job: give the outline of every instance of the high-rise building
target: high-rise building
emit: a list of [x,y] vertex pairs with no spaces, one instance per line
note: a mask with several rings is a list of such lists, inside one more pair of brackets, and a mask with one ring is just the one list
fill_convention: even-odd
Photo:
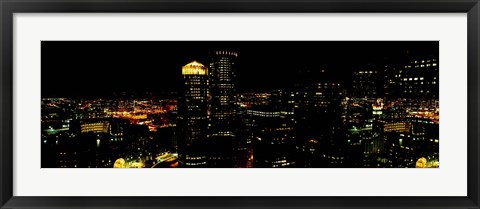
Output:
[[354,69],[353,73],[352,84],[352,95],[350,96],[361,98],[377,98],[382,96],[383,84],[382,86],[380,71],[373,66],[369,65],[362,68]]
[[[218,51],[213,51],[211,55],[210,70],[210,92],[211,96],[209,110],[210,116],[208,130],[208,140],[211,144],[208,155],[209,161],[209,167],[235,167],[235,161],[234,156],[247,156],[246,153],[242,154],[236,152],[243,150],[244,143],[240,143],[237,139],[237,126],[234,124],[237,122],[236,91],[235,87],[237,60],[238,52],[223,50]],[[238,167],[244,167],[239,164]]]
[[206,133],[208,122],[208,99],[209,91],[208,68],[198,62],[194,61],[182,67],[182,73],[184,82],[183,93],[180,99],[178,112],[179,136],[179,164],[183,167],[203,167],[207,166],[207,156],[204,147],[205,147]]
[[295,85],[294,115],[297,122],[298,139],[303,142],[307,142],[313,139],[317,140],[324,145],[331,143],[331,138],[339,129],[339,127],[342,122],[341,114],[343,110],[341,104],[343,96],[343,90],[341,84],[337,82],[328,81],[325,70],[319,70],[313,70],[301,71]]
[[399,95],[404,98],[426,98],[437,99],[439,95],[439,77],[438,58],[432,57],[426,58],[412,58],[409,62],[397,69],[397,73],[395,77],[397,81],[397,87]]
[[[327,151],[332,150],[336,146],[344,141],[345,136],[342,136],[342,130],[344,122],[342,115],[344,111],[342,104],[344,93],[342,86],[339,82],[335,82],[329,74],[323,69],[300,71],[294,88],[295,98],[294,115],[296,123],[295,128],[299,148],[312,145],[318,146],[315,150],[315,156],[323,156]],[[306,164],[302,166],[316,167],[320,167],[324,164]],[[306,162],[310,160],[300,159],[297,162]],[[302,149],[303,153],[311,149]],[[308,155],[306,158],[310,158]]]

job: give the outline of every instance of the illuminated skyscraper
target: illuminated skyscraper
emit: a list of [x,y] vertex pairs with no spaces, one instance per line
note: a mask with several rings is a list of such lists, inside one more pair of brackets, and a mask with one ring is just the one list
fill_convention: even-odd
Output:
[[235,104],[236,100],[235,80],[236,74],[237,59],[238,53],[231,51],[213,51],[211,55],[212,59],[210,65],[210,91],[211,95],[210,108],[210,117],[208,135],[209,142],[212,143],[213,150],[209,151],[209,166],[214,167],[234,167],[234,161],[233,156],[236,156],[234,143],[236,143],[236,124],[235,126],[237,112]]
[[200,63],[194,61],[182,67],[182,73],[184,80],[184,89],[179,105],[179,118],[180,132],[179,153],[180,165],[183,167],[205,167],[207,163],[207,158],[205,152],[205,143],[208,120],[208,84],[208,69]]
[[414,58],[407,64],[398,69],[398,74],[394,76],[397,79],[400,96],[401,95],[406,98],[426,98],[437,99],[439,94],[439,82],[438,59],[432,56],[432,58]]

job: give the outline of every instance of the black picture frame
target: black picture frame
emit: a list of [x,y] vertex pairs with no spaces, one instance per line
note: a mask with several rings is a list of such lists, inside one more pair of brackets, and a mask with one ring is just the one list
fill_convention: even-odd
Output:
[[[0,208],[188,208],[349,208],[470,208],[480,208],[479,154],[480,148],[478,141],[479,95],[479,35],[480,4],[478,0],[320,0],[139,0],[0,0],[1,16],[1,44],[0,119],[1,123],[0,130],[1,136],[0,151],[1,155],[0,170]],[[187,197],[29,197],[13,196],[13,116],[13,13],[94,13],[157,13],[200,13],[204,12],[221,13],[257,13],[261,12],[272,13],[379,13],[468,13],[468,195],[464,197],[350,197]]]

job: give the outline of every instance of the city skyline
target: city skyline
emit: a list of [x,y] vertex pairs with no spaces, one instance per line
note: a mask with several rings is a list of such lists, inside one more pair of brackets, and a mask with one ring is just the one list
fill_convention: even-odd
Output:
[[[308,42],[304,41],[242,42],[151,42],[149,47],[163,45],[162,53],[144,49],[141,53],[138,47],[150,42],[48,42],[42,42],[42,138],[42,168],[49,168],[301,168],[439,168],[439,71],[438,42]],[[59,71],[67,62],[76,64],[74,76],[66,76]],[[97,52],[76,57],[71,55],[86,53],[76,48],[96,45]],[[141,70],[143,65],[153,69],[160,64],[166,71]],[[71,96],[67,97],[49,96],[59,94]],[[101,57],[96,56],[109,51],[108,55]],[[161,60],[153,58],[163,54]]]
[[[269,90],[287,88],[293,85],[292,75],[294,77],[298,70],[327,69],[331,77],[345,85],[349,85],[351,78],[342,75],[349,74],[356,68],[371,65],[381,65],[381,62],[395,63],[414,55],[433,55],[438,57],[438,41],[432,41],[119,41],[42,41],[42,70],[48,71],[48,76],[42,77],[42,97],[111,97],[115,93],[127,92],[131,93],[146,92],[176,92],[180,87],[181,79],[180,72],[181,66],[194,60],[204,64],[209,62],[209,52],[220,49],[237,51],[239,55],[238,65],[241,70],[237,72],[237,91],[242,92]],[[83,85],[86,81],[90,85]],[[73,78],[71,72],[75,72]]]

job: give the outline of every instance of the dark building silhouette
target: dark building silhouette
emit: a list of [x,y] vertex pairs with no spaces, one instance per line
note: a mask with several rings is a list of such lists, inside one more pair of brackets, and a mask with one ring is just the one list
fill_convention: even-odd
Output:
[[365,65],[367,66],[357,68],[353,70],[352,83],[352,93],[350,96],[354,97],[365,98],[377,98],[383,96],[382,70],[378,69],[381,68],[376,66],[370,65]]
[[251,132],[253,137],[253,167],[296,167],[295,157],[296,151],[295,149],[296,139],[294,130],[295,126],[293,115],[283,111],[276,110],[275,106],[256,106],[246,112],[253,123]]
[[[342,102],[344,95],[344,91],[342,86],[339,82],[335,82],[324,69],[309,70],[300,71],[295,86],[295,105],[294,114],[296,122],[296,131],[298,139],[298,148],[308,145],[316,145],[315,155],[323,155],[327,150],[332,150],[334,146],[342,144],[344,140],[343,132],[342,128],[344,123],[342,116],[344,109],[342,106]],[[319,163],[304,165],[311,167],[321,167],[320,161],[315,161]],[[298,159],[299,162],[305,162],[310,161],[305,159]],[[302,149],[302,151],[307,150],[311,149]],[[299,155],[304,157],[307,155]]]
[[300,72],[300,76],[295,85],[295,107],[294,112],[296,119],[299,132],[301,136],[301,140],[307,141],[313,138],[320,139],[325,139],[329,137],[326,134],[334,133],[338,127],[336,126],[341,123],[341,117],[340,117],[342,110],[341,104],[343,96],[343,89],[341,83],[329,80],[324,70],[319,69],[317,70],[309,70]]
[[209,120],[208,131],[207,135],[209,146],[208,159],[208,163],[210,167],[234,167],[235,160],[233,156],[239,156],[242,154],[236,152],[242,150],[237,150],[238,146],[244,146],[243,143],[238,142],[237,131],[238,127],[237,122],[236,91],[235,86],[237,62],[237,52],[222,50],[211,52],[210,72],[209,77],[210,87]]
[[270,104],[275,110],[285,112],[288,114],[294,114],[295,104],[295,92],[293,92],[289,89],[278,89],[276,90],[272,90],[271,93],[270,100]]

